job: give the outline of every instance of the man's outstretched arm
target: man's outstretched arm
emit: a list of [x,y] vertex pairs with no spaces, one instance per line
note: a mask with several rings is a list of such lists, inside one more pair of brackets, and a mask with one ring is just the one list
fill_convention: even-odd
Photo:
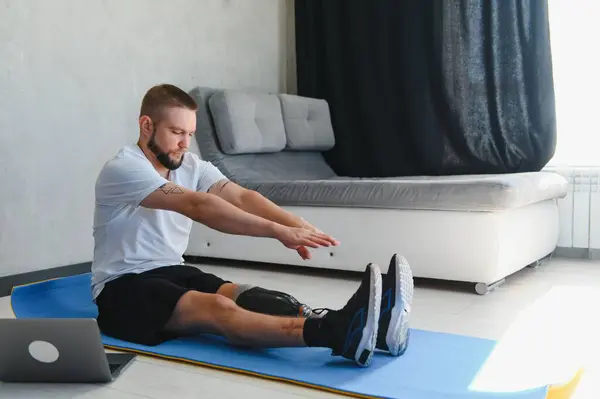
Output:
[[209,227],[222,232],[230,234],[273,238],[277,239],[290,248],[295,248],[299,246],[318,247],[331,245],[326,235],[300,228],[292,228],[245,211],[231,204],[225,200],[213,194],[193,191],[172,183],[166,183],[142,200],[140,205],[147,208],[175,211]]
[[[280,207],[256,191],[246,189],[228,180],[221,180],[210,188],[209,192],[216,195],[239,208],[245,211],[286,226],[305,228],[320,233],[320,231],[302,218],[291,213]],[[337,240],[331,239],[331,244],[336,246]]]

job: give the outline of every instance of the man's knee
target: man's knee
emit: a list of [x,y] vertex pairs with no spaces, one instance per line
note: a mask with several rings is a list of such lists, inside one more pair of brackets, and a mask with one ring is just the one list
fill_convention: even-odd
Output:
[[216,292],[217,294],[222,295],[231,299],[234,299],[234,296],[238,285],[233,283],[225,283],[220,286]]
[[220,295],[212,295],[209,302],[208,309],[209,314],[217,321],[221,323],[229,322],[233,318],[235,317],[236,312],[240,310],[233,300],[227,297]]
[[211,298],[209,310],[212,321],[222,336],[223,335],[231,344],[243,344],[246,340],[246,332],[236,323],[239,313],[242,309],[230,298],[220,295],[215,295]]
[[231,299],[221,295],[203,293],[196,291],[189,291],[181,297],[176,306],[174,317],[174,323],[186,325],[191,324],[207,325],[216,327],[234,317],[234,313],[240,308]]

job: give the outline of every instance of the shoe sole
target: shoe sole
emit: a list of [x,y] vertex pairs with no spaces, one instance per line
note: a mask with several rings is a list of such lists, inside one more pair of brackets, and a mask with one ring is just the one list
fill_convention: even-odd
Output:
[[376,347],[378,328],[378,323],[380,311],[382,294],[382,278],[381,273],[377,265],[369,265],[369,270],[372,283],[370,288],[369,297],[368,311],[366,323],[363,329],[361,339],[355,353],[355,360],[361,367],[367,367],[371,364],[372,357]]
[[399,356],[403,354],[407,347],[406,343],[409,335],[409,316],[413,298],[414,286],[412,272],[408,263],[404,257],[398,256],[397,261],[392,270],[387,273],[393,272],[395,280],[395,294],[396,302],[391,312],[390,323],[386,337],[386,343],[390,354],[394,356]]

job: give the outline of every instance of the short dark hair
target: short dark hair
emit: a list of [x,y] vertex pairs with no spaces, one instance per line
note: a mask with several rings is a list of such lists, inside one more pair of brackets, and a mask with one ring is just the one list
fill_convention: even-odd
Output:
[[148,116],[155,122],[160,121],[162,112],[165,108],[172,107],[181,107],[196,111],[198,107],[197,103],[191,96],[181,89],[171,84],[159,84],[149,89],[143,98],[140,113],[140,117],[144,115]]

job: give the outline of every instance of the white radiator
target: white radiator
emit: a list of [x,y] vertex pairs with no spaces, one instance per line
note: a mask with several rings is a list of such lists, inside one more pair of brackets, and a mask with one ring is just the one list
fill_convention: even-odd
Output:
[[569,191],[567,196],[559,201],[559,208],[561,224],[561,231],[558,246],[557,253],[564,255],[571,255],[577,257],[587,257],[594,258],[600,256],[600,167],[589,167],[585,168],[547,168],[547,170],[559,173],[569,180]]

